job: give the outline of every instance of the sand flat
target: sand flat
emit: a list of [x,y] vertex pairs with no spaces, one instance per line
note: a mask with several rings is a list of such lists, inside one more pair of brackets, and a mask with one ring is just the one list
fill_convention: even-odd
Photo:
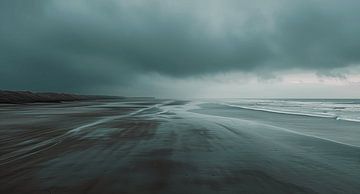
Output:
[[358,138],[360,123],[291,115],[282,115],[251,110],[237,109],[196,101],[187,101],[127,98],[114,100],[74,102],[55,104],[17,105],[0,107],[0,193],[197,193],[357,193],[360,189],[360,151]]

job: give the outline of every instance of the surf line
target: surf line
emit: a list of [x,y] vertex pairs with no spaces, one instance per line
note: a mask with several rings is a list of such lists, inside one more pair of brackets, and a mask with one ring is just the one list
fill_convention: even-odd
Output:
[[281,131],[290,133],[307,137],[312,138],[313,138],[325,141],[342,145],[347,146],[354,148],[360,148],[360,146],[331,139],[324,137],[319,136],[305,133],[300,132],[285,128],[272,125],[264,123],[252,121],[253,120],[247,120],[239,118],[234,118],[223,116],[215,115],[211,115],[204,113],[200,113],[188,111],[188,113],[192,113],[197,115],[204,119],[209,119],[209,121],[210,121],[214,120],[211,118],[219,118],[223,119],[223,121],[235,121],[246,123],[259,125],[267,127],[271,129]]
[[341,117],[341,116],[325,114],[317,113],[319,114],[313,113],[307,113],[295,112],[285,111],[275,110],[263,108],[258,108],[243,106],[236,105],[225,103],[216,103],[225,106],[233,107],[236,108],[249,110],[266,112],[279,114],[290,115],[301,116],[312,117],[323,118],[339,120],[353,122],[360,122],[360,120],[356,119],[346,118]]

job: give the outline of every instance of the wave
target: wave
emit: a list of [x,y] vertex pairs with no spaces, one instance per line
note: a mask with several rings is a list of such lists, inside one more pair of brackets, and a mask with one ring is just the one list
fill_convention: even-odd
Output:
[[344,118],[339,117],[337,120],[341,120],[355,122],[360,122],[360,119]]
[[276,110],[269,108],[264,108],[252,107],[236,105],[225,103],[218,103],[225,106],[226,106],[244,109],[259,111],[275,113],[280,114],[294,115],[301,116],[316,117],[321,118],[325,118],[339,120],[354,122],[360,122],[360,119],[349,118],[345,118],[347,117],[337,115],[320,113],[313,113],[297,112],[282,110]]

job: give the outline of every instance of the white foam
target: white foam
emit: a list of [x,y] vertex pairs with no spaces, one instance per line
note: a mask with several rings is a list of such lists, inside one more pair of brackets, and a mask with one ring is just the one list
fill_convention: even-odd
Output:
[[233,107],[245,109],[260,111],[275,113],[282,114],[288,114],[292,115],[307,116],[315,117],[330,118],[336,118],[336,116],[332,115],[318,114],[304,113],[296,112],[284,111],[261,108],[258,108],[242,106],[229,104],[225,103],[220,103],[223,105]]
[[323,102],[319,100],[317,101],[308,101],[304,102],[300,101],[282,100],[237,100],[239,101],[224,102],[217,102],[220,104],[227,106],[245,109],[261,111],[283,114],[295,115],[316,117],[327,118],[346,121],[356,122],[360,122],[360,104],[354,103],[349,103],[333,102],[324,100]]

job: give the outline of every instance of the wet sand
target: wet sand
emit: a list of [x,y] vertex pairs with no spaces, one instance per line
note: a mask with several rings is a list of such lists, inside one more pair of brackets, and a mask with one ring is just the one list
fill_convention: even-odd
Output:
[[360,123],[293,115],[287,115],[227,107],[217,104],[187,101],[129,98],[126,99],[61,103],[55,104],[0,105],[0,193],[195,193],[327,193],[358,193],[360,189],[360,134]]

